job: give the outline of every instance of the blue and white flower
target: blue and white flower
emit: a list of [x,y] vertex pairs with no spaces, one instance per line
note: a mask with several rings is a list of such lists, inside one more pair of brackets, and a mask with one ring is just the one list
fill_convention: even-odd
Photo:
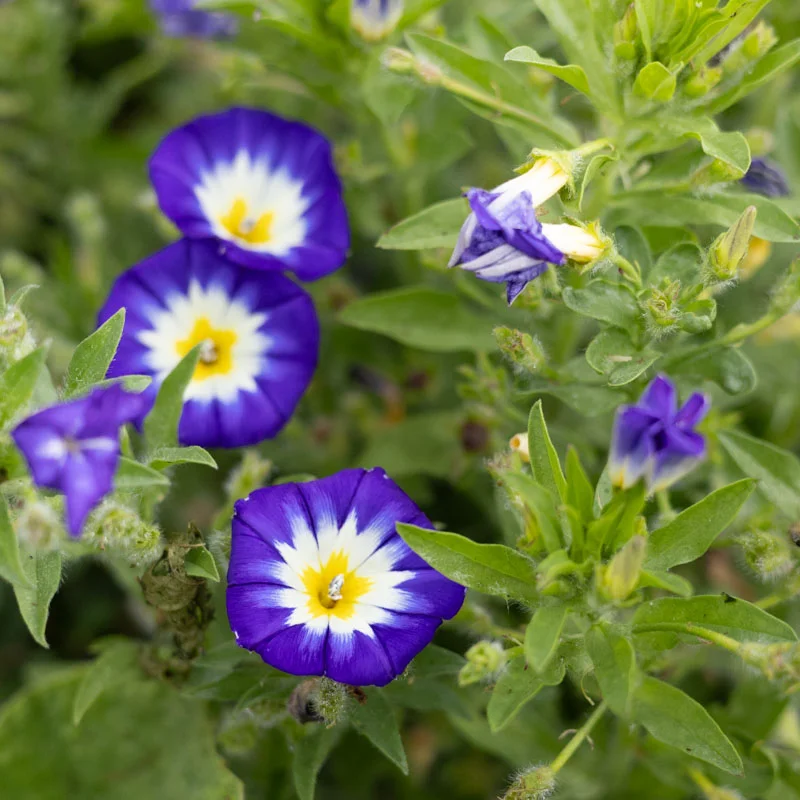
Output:
[[608,244],[592,230],[569,224],[541,224],[537,217],[537,208],[562,188],[568,182],[568,175],[553,159],[545,157],[536,160],[528,171],[492,190],[470,189],[466,194],[472,211],[462,227],[449,266],[459,266],[484,281],[507,284],[507,300],[510,305],[528,283],[546,270],[549,264],[562,265],[569,259],[584,262],[592,261],[604,252]]
[[227,607],[230,624],[240,645],[256,652],[273,667],[295,675],[324,675],[341,683],[356,685],[385,685],[402,673],[414,657],[429,643],[443,620],[455,616],[464,601],[465,589],[434,570],[405,544],[395,530],[398,521],[432,529],[430,521],[381,469],[350,469],[320,480],[262,488],[236,504],[232,527],[231,559],[228,574]]
[[150,398],[183,356],[200,344],[200,359],[185,394],[178,436],[183,444],[210,447],[235,447],[255,444],[276,434],[289,419],[311,379],[317,362],[319,336],[318,323],[311,298],[287,277],[274,273],[247,269],[224,259],[212,244],[184,239],[149,257],[117,278],[99,318],[100,324],[124,306],[127,311],[121,343],[107,375],[113,377],[134,374],[152,375]]
[[374,42],[382,40],[394,30],[402,17],[404,10],[404,0],[351,0],[350,22],[353,28],[365,41]]
[[302,123],[288,121],[263,110],[235,108],[216,114],[202,116],[171,132],[160,144],[150,159],[150,175],[161,208],[187,237],[215,240],[228,258],[248,267],[294,272],[301,280],[314,280],[341,267],[349,249],[349,232],[341,185],[334,168],[330,144],[323,135]]

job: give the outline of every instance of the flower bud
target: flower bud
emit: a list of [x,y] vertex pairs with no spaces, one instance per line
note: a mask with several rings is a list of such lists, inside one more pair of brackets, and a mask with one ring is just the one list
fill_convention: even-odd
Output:
[[322,676],[312,698],[313,706],[324,723],[329,727],[333,726],[341,719],[345,712],[348,696],[346,687],[342,684]]
[[719,83],[722,78],[723,71],[720,67],[706,66],[702,66],[699,70],[693,71],[689,78],[683,86],[683,91],[688,97],[697,98],[704,96]]
[[770,25],[761,19],[754,28],[744,37],[741,48],[745,56],[751,60],[757,60],[767,53],[778,41],[774,29]]
[[665,280],[660,287],[652,287],[645,291],[640,301],[648,328],[652,334],[656,336],[665,335],[675,329],[682,316],[679,300],[681,292],[681,285],[679,281],[673,281]]
[[592,265],[607,254],[612,248],[612,241],[600,228],[599,223],[594,222],[585,226],[565,223],[557,224],[542,223],[542,230],[547,239],[552,243],[570,259],[578,264]]
[[746,257],[757,214],[756,206],[748,206],[728,231],[718,237],[712,245],[707,255],[707,266],[711,280],[726,281],[735,278],[740,264]]
[[626,10],[622,18],[614,25],[613,32],[614,51],[617,58],[628,60],[632,60],[636,58],[637,50],[637,27],[635,7],[632,2]]
[[752,531],[742,535],[738,541],[742,547],[747,564],[764,580],[770,580],[779,578],[789,573],[795,565],[790,542],[785,538],[766,531]]
[[525,463],[530,463],[529,441],[527,432],[522,432],[515,435],[509,440],[509,444],[512,450],[518,454]]
[[505,356],[521,371],[534,374],[538,373],[546,363],[545,353],[539,340],[527,333],[503,326],[494,327],[493,333],[498,346]]
[[366,42],[377,42],[385,38],[394,31],[404,12],[404,0],[351,0],[350,21],[352,27]]
[[501,800],[546,800],[553,792],[556,785],[555,774],[549,765],[540,765],[519,773]]
[[467,686],[478,682],[492,680],[506,664],[507,656],[501,644],[494,642],[483,640],[470,647],[465,655],[467,662],[459,673],[458,682],[460,686]]
[[92,543],[101,550],[109,549],[124,556],[133,564],[146,564],[152,562],[161,555],[163,549],[160,530],[155,526],[147,523],[133,510],[121,504],[109,501],[102,504],[92,515],[87,524],[83,538],[85,542]]
[[624,601],[636,588],[640,578],[646,550],[646,538],[640,534],[630,539],[613,557],[601,574],[599,588],[602,594],[612,601]]

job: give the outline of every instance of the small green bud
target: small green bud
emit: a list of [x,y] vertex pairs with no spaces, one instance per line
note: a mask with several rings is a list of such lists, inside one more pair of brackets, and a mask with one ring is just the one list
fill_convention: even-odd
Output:
[[630,539],[613,557],[605,569],[601,572],[599,589],[610,601],[621,601],[626,600],[636,588],[640,579],[646,551],[646,537],[638,535]]
[[492,680],[504,666],[507,660],[507,656],[501,644],[484,640],[477,643],[468,649],[465,655],[467,662],[459,673],[458,682],[460,686],[467,686],[481,681]]
[[632,60],[636,58],[637,52],[637,38],[638,34],[635,8],[634,4],[630,4],[626,10],[622,18],[614,26],[613,33],[614,51],[617,58],[625,60]]
[[555,774],[548,764],[531,768],[517,775],[502,800],[546,800],[555,790],[556,783]]
[[707,268],[711,281],[727,281],[735,278],[740,265],[747,255],[751,236],[754,228],[757,212],[756,206],[748,206],[730,229],[718,237],[709,250],[707,257]]
[[681,292],[681,285],[679,281],[672,281],[666,280],[658,287],[652,287],[645,291],[640,301],[648,329],[656,336],[663,336],[674,330],[681,318],[682,314],[679,301]]
[[347,689],[344,685],[323,676],[320,680],[315,692],[312,696],[312,700],[315,710],[329,728],[339,722],[345,713],[348,697]]
[[741,46],[743,53],[748,59],[753,60],[759,59],[769,51],[778,41],[774,29],[767,22],[760,20],[757,24],[745,37]]
[[688,97],[697,98],[704,96],[719,83],[722,78],[723,72],[721,67],[702,66],[699,70],[693,72],[683,86],[683,91]]
[[739,539],[747,563],[763,580],[774,579],[784,576],[790,572],[795,565],[791,545],[788,539],[767,531],[752,531],[742,535]]
[[381,53],[381,61],[382,65],[391,71],[398,73],[405,74],[414,72],[416,67],[416,58],[410,51],[395,47],[388,47]]
[[497,326],[493,331],[498,347],[517,369],[534,374],[539,372],[546,362],[546,357],[540,341],[529,334],[504,326]]

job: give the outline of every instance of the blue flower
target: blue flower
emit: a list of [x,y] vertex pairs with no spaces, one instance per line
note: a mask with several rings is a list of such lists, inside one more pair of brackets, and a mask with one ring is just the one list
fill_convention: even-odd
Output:
[[100,324],[124,306],[127,310],[122,340],[107,375],[148,374],[154,381],[145,393],[151,400],[164,378],[191,349],[201,344],[200,359],[187,389],[178,435],[183,444],[210,447],[235,447],[255,444],[276,434],[286,424],[309,383],[316,366],[319,341],[319,323],[310,297],[288,278],[277,273],[247,269],[224,259],[213,244],[185,239],[170,245],[119,276],[99,316]]
[[268,112],[249,108],[235,108],[216,114],[201,116],[168,134],[150,159],[150,175],[161,208],[187,237],[215,240],[229,259],[248,267],[294,272],[301,280],[315,280],[341,267],[349,249],[349,231],[341,185],[334,168],[330,143],[322,134],[301,123],[287,121]]
[[197,0],[150,0],[150,7],[157,16],[162,30],[165,35],[176,38],[190,37],[195,38],[227,38],[236,34],[238,27],[236,17],[230,14],[207,11],[196,9]]
[[683,405],[678,409],[676,387],[665,375],[659,375],[649,384],[636,406],[622,406],[618,409],[613,430],[609,469],[612,484],[621,488],[628,488],[644,477],[649,490],[653,492],[666,488],[687,473],[706,455],[705,437],[693,430],[709,410],[710,400],[704,393],[693,393]]
[[786,196],[790,194],[790,189],[787,179],[775,163],[763,158],[753,158],[747,172],[741,180],[742,184],[752,191],[768,197]]
[[389,35],[396,27],[403,14],[404,8],[404,0],[351,0],[351,8],[350,17],[351,25],[364,40],[372,42],[379,41]]
[[564,224],[543,224],[538,221],[536,208],[567,184],[568,176],[552,159],[544,157],[536,161],[530,170],[492,190],[470,189],[466,194],[472,211],[462,227],[449,266],[459,266],[484,281],[507,284],[507,300],[510,305],[528,282],[543,273],[549,264],[563,265],[570,258],[581,261],[590,261],[602,254],[606,245],[595,233],[576,225]]
[[113,487],[113,481],[120,455],[119,432],[121,426],[138,418],[148,403],[141,395],[127,393],[118,384],[110,387],[92,391],[88,396],[46,408],[23,420],[10,434],[27,461],[35,484],[40,487],[59,491],[66,496],[67,527],[72,537],[78,537],[89,513]]
[[256,651],[268,664],[294,675],[324,675],[341,683],[356,685],[385,685],[402,673],[414,657],[429,643],[443,620],[455,616],[464,601],[465,589],[434,570],[405,544],[395,530],[398,521],[432,529],[432,525],[406,494],[389,479],[383,469],[350,469],[320,480],[262,488],[236,504],[232,527],[231,559],[228,574],[227,605],[229,621],[240,646]]

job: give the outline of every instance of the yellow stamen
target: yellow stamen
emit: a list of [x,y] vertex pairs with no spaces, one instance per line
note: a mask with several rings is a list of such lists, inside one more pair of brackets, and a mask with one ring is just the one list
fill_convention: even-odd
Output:
[[200,356],[192,380],[200,381],[216,375],[228,374],[233,368],[233,360],[232,351],[237,339],[237,334],[231,330],[213,328],[207,318],[201,317],[195,321],[194,327],[187,338],[176,342],[176,349],[179,356],[183,357],[192,349],[199,344],[201,345]]
[[348,619],[353,615],[357,601],[372,587],[372,579],[359,576],[348,568],[348,557],[344,552],[340,551],[332,554],[327,563],[319,568],[308,566],[300,577],[308,595],[308,611],[315,617],[327,614],[343,619]]
[[265,244],[272,238],[271,229],[274,218],[274,212],[270,211],[263,213],[255,219],[249,216],[247,204],[243,198],[237,197],[227,214],[222,215],[219,220],[223,227],[233,236],[250,244]]

